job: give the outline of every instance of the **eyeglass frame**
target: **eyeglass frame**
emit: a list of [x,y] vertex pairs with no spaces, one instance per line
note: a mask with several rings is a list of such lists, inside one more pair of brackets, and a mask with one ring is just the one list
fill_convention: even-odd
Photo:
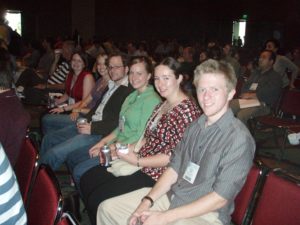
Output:
[[108,70],[110,71],[114,69],[118,69],[122,67],[126,67],[123,65],[119,66],[108,66],[107,69]]

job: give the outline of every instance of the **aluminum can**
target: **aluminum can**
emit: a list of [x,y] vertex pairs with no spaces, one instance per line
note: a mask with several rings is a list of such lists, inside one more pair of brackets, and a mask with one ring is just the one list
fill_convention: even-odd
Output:
[[126,144],[120,144],[118,148],[118,151],[123,154],[128,154],[129,148],[128,150],[128,145]]
[[110,147],[109,149],[108,145],[104,145],[101,149],[102,154],[103,158],[104,161],[102,165],[106,167],[107,167],[111,164],[109,164],[111,161],[111,156]]
[[83,117],[77,119],[77,125],[86,124],[87,123],[87,119],[85,118],[81,118]]

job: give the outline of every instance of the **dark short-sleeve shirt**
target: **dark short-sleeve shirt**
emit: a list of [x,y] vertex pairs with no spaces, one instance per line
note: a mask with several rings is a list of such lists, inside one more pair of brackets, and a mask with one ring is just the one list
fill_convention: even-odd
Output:
[[277,102],[281,94],[282,90],[282,79],[279,74],[272,69],[269,69],[269,70],[263,73],[261,71],[257,70],[254,71],[245,84],[242,89],[242,93],[249,92],[250,88],[253,83],[257,83],[258,84],[256,89],[255,92],[259,101],[265,103],[269,106],[274,106]]
[[[239,120],[235,118],[230,108],[217,122],[205,128],[206,115],[202,115],[199,119],[191,124],[185,132],[184,136],[180,144],[176,148],[169,166],[177,172],[178,176],[178,180],[172,187],[168,194],[171,204],[170,208],[174,208],[188,204],[211,192],[215,192],[229,201],[224,207],[218,210],[220,220],[225,224],[230,224],[230,216],[234,208],[233,202],[235,197],[241,189],[246,179],[246,177],[252,165],[255,149],[255,143],[249,131]],[[194,183],[192,184],[184,179],[182,179],[189,162],[196,163],[199,167]]]

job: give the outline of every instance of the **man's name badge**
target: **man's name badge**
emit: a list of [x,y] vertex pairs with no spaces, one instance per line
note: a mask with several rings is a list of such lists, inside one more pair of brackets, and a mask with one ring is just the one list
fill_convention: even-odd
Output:
[[75,104],[75,99],[71,97],[69,97],[68,102],[69,105]]
[[119,119],[119,130],[120,132],[124,132],[125,122],[125,116],[120,116]]
[[200,168],[199,165],[196,164],[192,162],[189,162],[189,163],[183,176],[183,180],[184,179],[190,183],[193,184],[194,182],[199,169]]

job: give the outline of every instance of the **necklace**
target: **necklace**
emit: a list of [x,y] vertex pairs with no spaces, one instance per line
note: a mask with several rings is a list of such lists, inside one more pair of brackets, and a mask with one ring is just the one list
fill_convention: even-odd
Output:
[[[166,100],[160,107],[157,111],[151,118],[149,121],[149,124],[152,120],[152,122],[149,127],[152,131],[156,129],[157,125],[159,122],[159,121],[164,114],[169,117],[170,115],[170,111],[172,110],[183,101],[188,98],[185,95],[184,97],[178,98],[179,99],[172,103],[170,103]],[[147,127],[149,125],[148,123]]]
[[184,100],[186,99],[186,96],[179,98],[175,101],[172,103],[170,103],[166,100],[163,105],[161,109],[162,114],[167,113],[177,106],[178,105]]

